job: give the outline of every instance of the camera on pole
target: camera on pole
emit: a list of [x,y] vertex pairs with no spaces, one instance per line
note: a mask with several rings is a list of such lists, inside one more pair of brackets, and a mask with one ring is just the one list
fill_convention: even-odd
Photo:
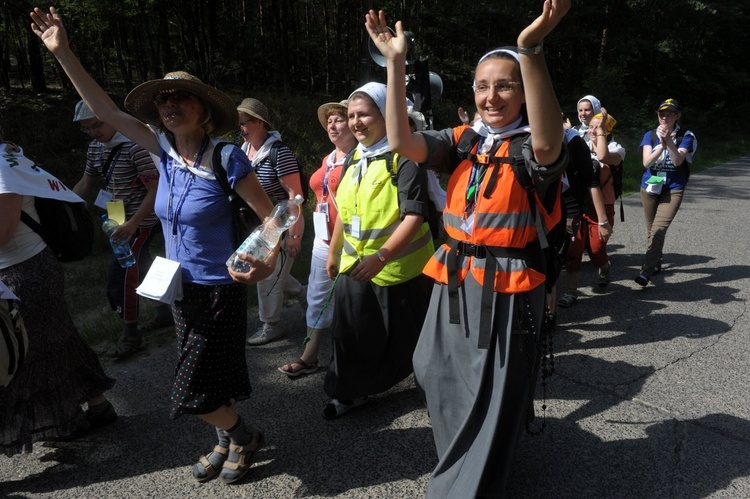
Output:
[[[439,74],[429,71],[428,57],[418,58],[415,53],[416,39],[414,33],[408,31],[404,31],[407,43],[406,66],[406,77],[405,82],[407,94],[414,103],[414,110],[423,113],[427,119],[427,127],[432,129],[432,107],[441,97],[443,90],[443,83]],[[379,67],[386,67],[386,60],[373,41],[368,39],[368,49],[372,59]],[[396,32],[389,27],[390,31],[395,38]]]

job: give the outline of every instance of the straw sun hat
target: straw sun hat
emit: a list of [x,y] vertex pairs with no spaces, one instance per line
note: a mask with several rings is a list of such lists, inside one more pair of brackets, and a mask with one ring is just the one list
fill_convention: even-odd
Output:
[[161,79],[148,81],[134,88],[125,99],[125,106],[135,117],[148,124],[158,126],[162,123],[154,100],[155,96],[164,91],[184,90],[197,96],[210,109],[214,128],[212,135],[220,136],[236,130],[238,125],[238,114],[234,104],[230,97],[215,88],[205,84],[198,78],[184,71],[169,72]]
[[327,121],[329,116],[333,113],[340,113],[346,116],[348,108],[348,100],[343,100],[339,102],[332,102],[326,103],[320,106],[317,111],[318,120],[323,128],[327,130]]
[[268,108],[263,103],[256,99],[252,98],[244,98],[237,108],[237,111],[241,112],[260,120],[266,123],[269,130],[273,130],[273,126],[270,120]]

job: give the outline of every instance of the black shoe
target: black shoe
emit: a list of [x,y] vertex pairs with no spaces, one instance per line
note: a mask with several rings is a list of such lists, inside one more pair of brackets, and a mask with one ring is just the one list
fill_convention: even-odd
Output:
[[86,411],[86,418],[92,430],[110,425],[117,421],[118,416],[111,402],[107,401],[104,409],[95,413],[90,409]]
[[650,280],[649,277],[648,277],[643,274],[639,274],[634,280],[636,283],[643,287],[647,286]]

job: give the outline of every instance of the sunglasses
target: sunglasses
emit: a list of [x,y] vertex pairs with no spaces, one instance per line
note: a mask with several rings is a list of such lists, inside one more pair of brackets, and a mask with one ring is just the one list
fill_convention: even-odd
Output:
[[178,90],[173,92],[164,92],[157,94],[154,98],[154,103],[157,105],[162,105],[167,103],[170,99],[176,102],[180,102],[185,101],[190,99],[194,94],[186,91]]

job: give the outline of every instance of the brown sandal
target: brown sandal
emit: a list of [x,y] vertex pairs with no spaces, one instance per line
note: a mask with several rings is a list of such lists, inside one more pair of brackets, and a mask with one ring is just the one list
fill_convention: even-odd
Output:
[[[317,360],[308,364],[300,358],[297,358],[278,368],[278,371],[290,377],[295,377],[306,374],[311,374],[315,372],[319,369],[318,361]],[[294,365],[300,366],[298,369],[294,370]]]
[[[229,449],[220,445],[216,445],[210,453],[206,455],[202,455],[199,459],[199,462],[193,466],[193,475],[196,480],[201,483],[209,480],[218,475],[220,470],[209,461],[208,456],[214,452],[223,456],[222,462],[217,464],[223,465],[224,461],[228,458]],[[199,470],[199,465],[203,466],[203,470]]]
[[263,435],[258,429],[254,428],[252,430],[253,439],[248,444],[242,445],[238,445],[230,443],[229,451],[237,456],[237,461],[232,461],[226,460],[220,473],[220,478],[224,483],[229,484],[235,483],[243,478],[249,470],[256,453],[263,447],[264,441]]

